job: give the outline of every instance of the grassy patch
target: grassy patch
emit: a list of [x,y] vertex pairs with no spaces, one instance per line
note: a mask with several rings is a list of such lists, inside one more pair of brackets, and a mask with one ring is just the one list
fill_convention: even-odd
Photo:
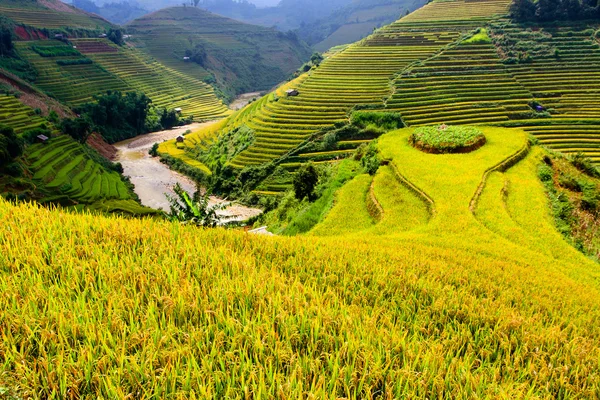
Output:
[[486,140],[484,134],[478,129],[473,127],[455,126],[429,126],[416,128],[410,138],[411,144],[417,148],[430,153],[456,153],[472,151],[482,146]]

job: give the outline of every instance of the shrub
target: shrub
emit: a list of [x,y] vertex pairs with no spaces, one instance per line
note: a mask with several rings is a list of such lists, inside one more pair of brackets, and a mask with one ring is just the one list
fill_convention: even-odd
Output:
[[392,130],[402,128],[405,126],[401,114],[393,112],[359,111],[354,111],[351,116],[351,123],[362,128],[373,126],[385,129],[386,130]]
[[150,154],[153,158],[154,157],[158,156],[158,151],[159,145],[158,143],[154,143],[149,151],[149,156]]
[[81,56],[80,52],[72,47],[66,46],[38,46],[34,45],[30,48],[38,54],[43,57],[53,57],[76,56]]
[[375,175],[381,164],[381,160],[375,142],[372,142],[367,145],[361,151],[363,154],[361,158],[361,164],[367,173],[371,175]]
[[580,171],[591,177],[600,178],[600,172],[590,159],[586,157],[583,153],[576,153],[575,155],[571,155],[567,158],[572,164],[574,166]]
[[547,165],[543,164],[545,165],[540,165],[538,168],[538,176],[542,182],[551,182],[553,179],[554,173],[552,169],[552,168]]
[[4,125],[0,125],[0,166],[6,165],[10,163],[14,159],[22,154],[23,148],[23,144],[21,139],[17,135],[12,128]]
[[486,139],[482,132],[474,127],[460,126],[448,126],[442,125],[440,126],[429,126],[416,128],[411,136],[409,140],[413,146],[423,151],[437,154],[444,153],[463,153],[473,151],[486,144]]
[[294,177],[293,182],[295,196],[298,200],[302,200],[306,197],[311,201],[313,201],[315,196],[314,191],[319,179],[319,175],[318,172],[312,163],[309,163],[302,166],[296,173]]

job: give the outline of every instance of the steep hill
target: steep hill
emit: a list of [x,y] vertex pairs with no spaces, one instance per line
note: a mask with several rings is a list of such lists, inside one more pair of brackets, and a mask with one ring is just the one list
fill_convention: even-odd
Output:
[[188,7],[175,7],[162,10],[138,19],[128,25],[127,29],[133,36],[133,43],[167,66],[197,79],[207,79],[207,73],[212,74],[218,87],[230,97],[235,94],[269,89],[284,80],[310,57],[310,49],[293,35],[281,33],[273,29],[250,25],[216,15],[198,8]]

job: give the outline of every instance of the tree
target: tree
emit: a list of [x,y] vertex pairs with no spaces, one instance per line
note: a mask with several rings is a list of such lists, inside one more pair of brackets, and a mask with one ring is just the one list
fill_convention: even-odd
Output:
[[113,29],[111,28],[108,32],[106,37],[114,43],[120,46],[124,44],[122,29]]
[[295,196],[298,200],[302,200],[306,197],[308,197],[309,201],[313,201],[315,197],[314,190],[318,182],[319,178],[318,172],[312,163],[304,165],[299,169],[294,177],[293,184],[294,188]]
[[12,54],[14,47],[13,42],[12,31],[7,25],[2,25],[0,28],[0,56],[4,57]]
[[197,7],[199,3],[200,0],[193,0],[194,6]]
[[575,20],[581,18],[582,14],[582,6],[579,0],[565,0],[562,2],[569,20]]
[[560,10],[562,5],[562,1],[552,0],[538,0],[537,5],[537,9],[536,16],[539,21],[546,22],[557,20],[561,15]]
[[321,62],[322,62],[324,58],[320,53],[316,52],[311,56],[311,63],[316,66],[319,66]]
[[23,145],[22,141],[14,131],[12,128],[4,125],[0,125],[0,167],[9,163],[15,158],[21,155],[23,150]]
[[164,129],[170,129],[177,125],[179,122],[179,118],[177,112],[172,109],[170,110],[164,109],[163,113],[161,117],[161,124]]
[[511,5],[510,9],[510,13],[513,19],[520,21],[530,21],[534,19],[536,15],[536,6],[532,0],[515,0]]
[[61,124],[61,131],[65,134],[69,135],[75,140],[83,144],[86,142],[92,132],[92,125],[89,119],[84,117],[79,117],[74,119],[64,119]]
[[210,196],[207,194],[202,195],[198,190],[192,198],[178,183],[173,188],[174,196],[167,195],[170,205],[170,212],[168,216],[170,220],[187,223],[192,223],[198,226],[209,227],[215,227],[221,224],[221,218],[216,212],[226,208],[228,204],[224,204],[209,205]]

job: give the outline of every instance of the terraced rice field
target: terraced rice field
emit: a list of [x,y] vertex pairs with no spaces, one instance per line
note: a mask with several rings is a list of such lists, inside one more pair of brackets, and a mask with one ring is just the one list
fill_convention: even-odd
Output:
[[[573,25],[557,29],[547,28],[543,30],[548,34],[540,41],[558,50],[558,57],[553,54],[543,57],[534,57],[531,63],[508,65],[507,70],[513,77],[533,94],[537,101],[547,109],[555,109],[551,121],[543,120],[532,120],[522,121],[522,126],[540,139],[542,143],[566,153],[583,152],[600,163],[600,71],[600,45],[592,38],[593,30],[588,26]],[[516,37],[526,35],[518,27],[505,29]]]
[[59,100],[72,106],[76,106],[92,100],[93,96],[111,90],[118,90],[124,92],[133,90],[126,82],[102,68],[98,64],[66,65],[58,65],[57,60],[73,60],[81,58],[81,56],[58,57],[43,57],[33,50],[32,46],[45,47],[68,47],[68,45],[56,40],[46,41],[17,42],[16,46],[19,54],[34,66],[38,72],[38,77],[35,83],[39,87]]
[[47,122],[44,118],[34,112],[34,110],[20,102],[18,99],[13,96],[7,95],[0,95],[0,125],[5,125],[11,127],[18,133],[22,133],[30,129],[38,127]]
[[28,147],[25,156],[30,168],[34,173],[33,178],[49,191],[63,195],[76,202],[89,204],[109,200],[131,200],[132,198],[128,188],[121,179],[118,173],[107,170],[87,156],[82,146],[67,136],[60,136],[50,140],[48,144],[36,144]]
[[88,15],[73,13],[60,12],[46,9],[28,9],[4,7],[0,7],[0,14],[5,16],[20,24],[27,25],[38,28],[57,29],[66,27],[75,28],[80,28],[96,30],[103,30],[111,25],[106,20],[94,15]]
[[[446,46],[456,41],[464,33],[477,27],[483,19],[490,19],[497,14],[506,12],[509,1],[488,0],[471,2],[456,1],[432,3],[429,8],[441,9],[440,13],[452,16],[455,11],[461,14],[462,21],[452,21],[441,26],[437,23],[421,22],[411,14],[412,18],[405,17],[393,24],[379,30],[367,38],[330,57],[300,80],[287,85],[299,90],[300,95],[296,97],[282,97],[266,100],[245,124],[256,131],[257,142],[231,162],[234,167],[241,167],[263,163],[285,154],[320,129],[347,120],[348,111],[356,105],[383,106],[385,101],[391,94],[394,86],[389,83],[398,73],[420,60],[426,60],[435,55]],[[303,155],[305,159],[316,159],[321,160],[339,157],[340,153]],[[517,88],[515,93],[527,97],[525,91]],[[354,145],[347,143],[345,149],[349,150]],[[493,51],[488,47],[483,53]]]
[[317,68],[311,71],[302,81],[298,81],[296,88],[301,94],[296,97],[280,97],[276,100],[270,99],[254,112],[252,117],[245,124],[256,131],[257,142],[237,157],[231,164],[237,167],[262,163],[283,155],[299,144],[319,129],[347,120],[347,112],[357,104],[383,106],[384,99],[390,92],[390,80],[394,74],[416,60],[432,55],[441,47],[451,42],[459,36],[458,32],[431,33],[425,38],[416,35],[412,32],[384,33],[380,35],[376,35],[348,48],[325,61]]
[[498,56],[495,47],[491,44],[459,45],[447,50],[404,73],[395,83],[395,93],[387,102],[387,107],[402,114],[405,121],[411,125],[422,125],[448,123],[453,124],[488,124],[510,120],[532,111],[529,105],[533,100],[532,94],[508,72]]
[[[150,97],[155,105],[171,108],[181,108],[184,115],[193,115],[195,119],[200,120],[219,118],[229,115],[230,111],[216,96],[212,87],[201,81],[183,73],[167,67],[137,50],[123,47],[112,52],[106,51],[101,52],[95,51],[86,53],[86,55],[110,73],[127,84],[130,88],[143,92]],[[106,40],[94,39],[81,39],[72,41],[78,46],[90,47],[91,43],[98,42],[106,43]]]
[[105,39],[73,39],[71,41],[75,47],[92,60],[93,64],[71,65],[57,65],[58,60],[76,60],[83,56],[55,57],[43,57],[33,50],[32,46],[68,47],[69,46],[56,40],[25,42],[17,42],[17,47],[20,54],[35,66],[40,74],[35,84],[60,100],[72,106],[76,106],[93,100],[93,96],[111,90],[117,90],[122,92],[141,91],[150,97],[155,105],[170,108],[182,108],[183,115],[192,115],[199,120],[219,118],[229,115],[230,111],[215,95],[211,86],[203,82],[166,67],[136,50],[123,47],[119,48]]

